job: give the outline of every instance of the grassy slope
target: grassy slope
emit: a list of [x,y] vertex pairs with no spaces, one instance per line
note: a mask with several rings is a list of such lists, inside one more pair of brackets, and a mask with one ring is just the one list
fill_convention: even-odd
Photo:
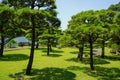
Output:
[[[13,79],[25,80],[27,77],[27,80],[120,80],[120,73],[119,75],[120,69],[120,64],[119,66],[120,60],[120,56],[113,55],[109,54],[109,52],[107,48],[106,52],[109,57],[105,58],[107,59],[102,59],[95,57],[95,68],[96,70],[91,72],[89,68],[89,59],[84,57],[84,58],[83,62],[79,62],[76,58],[77,54],[77,49],[73,48],[68,48],[58,49],[54,48],[54,50],[48,58],[46,55],[45,49],[39,49],[35,50],[35,53],[33,67],[31,76],[28,76],[24,75],[25,70],[27,65],[29,53],[29,50],[30,49],[5,52],[5,57],[1,58],[0,59],[0,80],[15,80]],[[85,53],[89,53],[87,51],[87,49]]]

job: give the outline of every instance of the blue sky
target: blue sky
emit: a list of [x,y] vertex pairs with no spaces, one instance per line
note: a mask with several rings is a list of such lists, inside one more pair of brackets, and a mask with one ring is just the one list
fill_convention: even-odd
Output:
[[116,3],[120,2],[120,0],[56,0],[57,9],[58,13],[58,17],[61,21],[61,29],[65,30],[67,28],[67,24],[69,20],[70,20],[72,15],[74,15],[79,12],[87,10],[92,10],[90,9],[95,10],[106,9],[112,4],[118,4]]

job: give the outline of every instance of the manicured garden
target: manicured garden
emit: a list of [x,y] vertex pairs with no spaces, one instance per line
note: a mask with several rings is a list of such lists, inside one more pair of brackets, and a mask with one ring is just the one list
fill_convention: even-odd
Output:
[[29,49],[21,50],[17,50],[4,52],[4,57],[0,57],[0,80],[120,80],[120,55],[117,55],[110,53],[108,47],[105,52],[106,54],[106,55],[104,59],[100,58],[99,56],[97,57],[94,56],[94,62],[95,70],[93,71],[90,70],[89,61],[89,50],[87,49],[85,49],[83,57],[84,57],[82,62],[80,62],[77,58],[78,50],[75,48],[64,48],[60,49],[56,48],[53,48],[53,50],[50,54],[50,56],[46,56],[46,48],[39,48],[41,49],[36,49],[35,52],[33,64],[31,74],[30,76],[25,75],[25,72],[27,65],[29,57]]

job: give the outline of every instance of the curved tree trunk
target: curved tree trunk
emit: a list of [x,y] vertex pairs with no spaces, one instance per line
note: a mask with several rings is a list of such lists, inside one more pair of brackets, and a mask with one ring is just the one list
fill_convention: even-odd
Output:
[[29,61],[27,66],[26,75],[30,75],[33,61],[34,56],[34,52],[35,40],[35,29],[34,16],[31,17],[32,25],[32,41],[31,48]]

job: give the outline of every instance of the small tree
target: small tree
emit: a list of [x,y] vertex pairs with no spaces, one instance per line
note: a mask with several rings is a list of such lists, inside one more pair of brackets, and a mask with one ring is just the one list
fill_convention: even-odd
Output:
[[78,47],[79,54],[78,52],[78,57],[80,60],[81,62],[82,60],[84,48],[84,45],[86,41],[86,37],[87,39],[85,32],[84,26],[86,23],[85,18],[86,18],[84,14],[86,12],[82,12],[77,14],[73,16],[72,16],[71,20],[70,20],[68,25],[67,34],[70,34],[71,38],[71,42],[73,46],[74,45],[77,49]]
[[13,47],[11,46],[17,43],[17,41],[13,39],[9,41],[8,44],[11,49]]
[[59,32],[60,28],[59,30],[60,22],[60,21],[57,17],[56,19],[56,14],[55,16],[51,17],[53,16],[49,17],[51,16],[46,17],[46,21],[48,25],[45,27],[48,29],[44,30],[44,31],[42,35],[39,37],[42,38],[43,42],[47,45],[47,56],[49,56],[50,52],[51,50],[52,52],[52,45],[56,44],[59,34],[60,30]]
[[[71,28],[70,25],[66,31],[66,34],[70,36],[65,36],[67,37],[71,37],[67,39],[69,40],[67,43],[69,42],[70,46],[76,46],[74,47],[78,48],[79,53],[78,54],[77,58],[81,61],[82,61],[84,48],[84,45],[86,41],[86,35],[82,26],[83,25],[79,26],[74,27],[76,28]],[[71,24],[71,26],[72,26],[72,25]]]

